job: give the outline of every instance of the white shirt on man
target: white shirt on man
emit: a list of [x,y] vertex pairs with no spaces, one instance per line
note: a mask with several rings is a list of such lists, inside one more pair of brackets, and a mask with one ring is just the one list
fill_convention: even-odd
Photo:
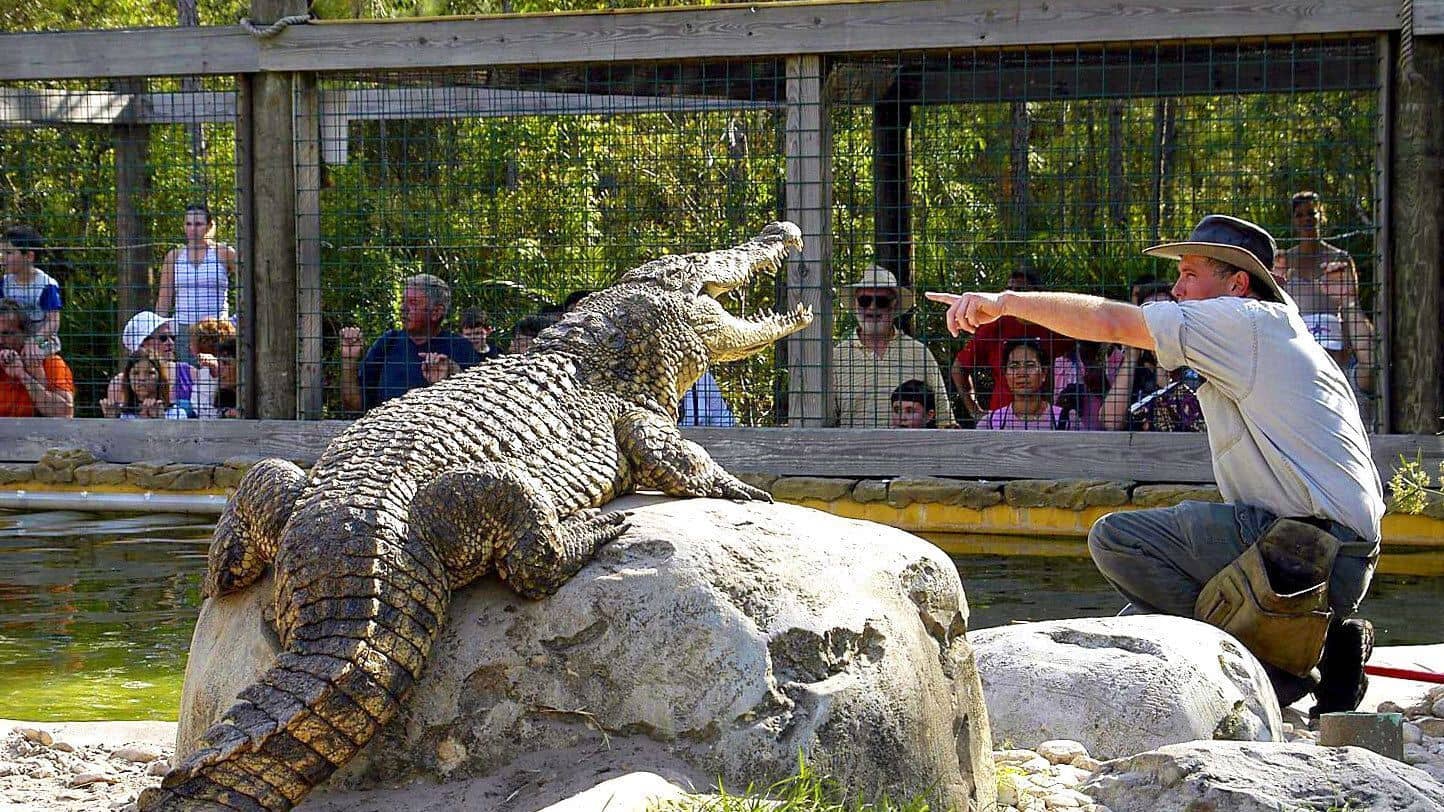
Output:
[[1312,516],[1335,520],[1357,532],[1363,539],[1378,541],[1384,506],[1382,487],[1350,382],[1311,334],[1294,306],[1236,297],[1223,297],[1200,301],[1151,303],[1143,308],[1144,319],[1155,342],[1157,359],[1164,368],[1193,367],[1207,380],[1196,392],[1206,422],[1216,481],[1225,501],[1260,506],[1281,517]]

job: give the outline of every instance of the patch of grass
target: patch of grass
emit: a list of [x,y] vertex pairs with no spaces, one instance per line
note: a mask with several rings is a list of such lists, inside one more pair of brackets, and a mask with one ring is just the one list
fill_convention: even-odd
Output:
[[922,796],[904,801],[895,801],[884,794],[874,798],[864,798],[845,787],[836,779],[818,772],[799,757],[797,773],[760,791],[750,785],[742,794],[732,794],[719,785],[714,795],[693,795],[686,798],[649,805],[648,812],[931,812],[931,805]]

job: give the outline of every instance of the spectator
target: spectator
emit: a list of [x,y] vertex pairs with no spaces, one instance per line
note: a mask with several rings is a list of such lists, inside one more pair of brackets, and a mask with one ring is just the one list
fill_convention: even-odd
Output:
[[[874,265],[855,283],[846,286],[841,301],[844,308],[853,309],[857,320],[857,330],[834,348],[833,388],[836,396],[834,423],[844,427],[887,427],[891,421],[891,393],[899,384],[912,379],[923,380],[936,392],[947,391],[936,360],[923,343],[897,329],[893,319],[913,308],[913,290],[900,285],[892,273]],[[950,415],[946,414],[939,421],[945,428],[954,425]]]
[[1012,397],[1009,405],[986,413],[978,419],[976,428],[988,430],[1059,430],[1063,409],[1048,402],[1046,387],[1049,369],[1044,352],[1039,341],[1027,337],[1010,341],[1005,346],[1004,356],[1005,360],[1004,370]]
[[1063,412],[1059,428],[1071,430],[1097,430],[1101,428],[1099,416],[1106,387],[1100,355],[1101,347],[1097,343],[1079,341],[1072,350],[1056,357],[1053,362],[1052,379],[1053,402]]
[[219,361],[217,355],[220,343],[227,340],[231,341],[233,347],[236,334],[235,326],[228,320],[218,319],[206,319],[197,323],[190,335],[191,354],[196,362],[194,366],[194,382],[191,395],[192,416],[201,419],[213,419],[217,417],[214,402],[219,376]]
[[42,356],[60,352],[59,330],[62,301],[58,282],[35,265],[36,254],[44,244],[40,234],[30,226],[19,225],[7,229],[0,247],[4,261],[4,273],[0,280],[0,298],[17,301],[24,308],[27,340],[35,345]]
[[229,318],[229,281],[236,274],[237,254],[234,248],[214,241],[215,222],[208,208],[198,203],[186,207],[183,224],[185,245],[171,250],[164,259],[155,311],[162,316],[170,315],[174,309],[173,328],[177,334],[179,357],[182,362],[192,362],[189,334],[193,327],[204,319],[213,318],[225,320]]
[[238,404],[237,389],[236,341],[232,338],[220,341],[217,347],[217,387],[213,403],[216,418],[239,418],[243,416]]
[[904,382],[894,389],[890,396],[890,400],[892,415],[890,424],[891,428],[936,428],[936,397],[932,389],[925,382],[915,379],[911,379]]
[[543,330],[555,323],[554,319],[539,314],[522,318],[513,328],[511,341],[508,350],[510,354],[522,354],[526,352],[532,340]]
[[[175,361],[176,337],[173,330],[173,320],[162,317],[151,311],[141,311],[130,318],[122,332],[122,343],[128,354],[146,351],[166,365],[165,377],[169,382],[169,405],[179,405],[189,413],[191,409],[191,397],[194,386],[195,370],[191,365]],[[119,403],[124,398],[122,375],[118,374],[110,380],[107,390],[107,399]]]
[[715,379],[709,371],[704,371],[701,377],[679,402],[679,425],[688,426],[732,427],[736,425],[736,420],[725,400]]
[[1322,240],[1320,236],[1325,220],[1325,210],[1319,195],[1312,191],[1300,191],[1291,198],[1292,228],[1298,244],[1276,256],[1273,273],[1297,304],[1301,315],[1327,314],[1339,317],[1348,360],[1340,369],[1351,372],[1349,376],[1355,391],[1366,396],[1359,403],[1366,412],[1375,391],[1377,338],[1374,326],[1358,303],[1359,283],[1355,263],[1346,251]]
[[72,417],[74,408],[74,384],[71,370],[57,352],[45,356],[35,342],[29,339],[27,329],[28,316],[26,306],[12,299],[0,299],[0,417]]
[[[1182,366],[1171,373],[1160,372],[1155,352],[1134,347],[1119,347],[1109,358],[1110,386],[1099,413],[1099,427],[1103,430],[1158,432],[1204,431],[1206,427],[1195,392],[1197,376],[1191,369]],[[1135,305],[1146,306],[1160,302],[1175,302],[1170,286],[1166,283],[1155,283],[1140,288]]]
[[129,356],[120,374],[121,384],[121,399],[102,398],[99,405],[105,417],[123,419],[186,419],[190,416],[184,408],[169,401],[170,386],[166,373],[167,367],[171,365],[147,350],[138,350]]
[[488,343],[490,336],[494,331],[487,313],[480,308],[472,307],[466,309],[462,312],[460,321],[461,333],[472,345],[480,358],[487,359],[498,357],[501,353],[500,349]]
[[352,411],[368,410],[386,401],[453,375],[479,362],[481,357],[466,338],[441,328],[450,308],[451,289],[442,279],[429,274],[420,274],[406,278],[401,310],[402,329],[389,330],[373,343],[362,360],[360,329],[354,326],[341,329],[342,395],[344,407]]
[[[1051,366],[1053,358],[1071,352],[1077,343],[1073,340],[1035,324],[1011,317],[1005,317],[981,327],[955,356],[950,373],[960,401],[971,416],[977,418],[989,411],[998,411],[1011,403],[1012,397],[1004,370],[1005,346],[1012,341],[1026,338],[1036,340],[1045,355],[1045,363]],[[1017,270],[1011,274],[1006,287],[1011,291],[1043,290],[1042,278],[1034,271]],[[980,370],[989,371],[994,382],[986,410],[977,399],[978,387],[974,375]]]

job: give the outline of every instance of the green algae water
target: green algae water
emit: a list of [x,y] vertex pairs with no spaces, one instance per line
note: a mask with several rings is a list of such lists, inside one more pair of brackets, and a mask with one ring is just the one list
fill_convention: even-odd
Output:
[[120,518],[59,511],[27,514],[0,514],[0,717],[42,721],[174,719],[178,708],[185,658],[199,602],[199,583],[212,526],[207,517],[160,515]]
[[[119,517],[60,511],[28,514],[0,513],[0,717],[39,721],[176,719],[187,652],[200,601],[199,584],[213,523],[196,517],[157,515]],[[1021,621],[1113,615],[1121,601],[1086,558],[964,555],[954,557],[965,586],[971,613],[970,628],[983,628]],[[1444,604],[1444,577],[1378,576],[1364,608],[1377,627],[1380,645],[1444,642],[1444,630],[1437,622],[1438,607]]]

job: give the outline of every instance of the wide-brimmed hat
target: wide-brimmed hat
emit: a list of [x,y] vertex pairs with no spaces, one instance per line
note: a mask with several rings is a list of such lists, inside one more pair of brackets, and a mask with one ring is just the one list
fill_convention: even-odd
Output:
[[855,306],[854,294],[857,289],[893,289],[897,291],[898,301],[895,309],[899,312],[906,312],[914,306],[914,291],[909,287],[900,285],[893,273],[879,266],[873,265],[863,275],[859,281],[843,286],[847,294],[841,297],[841,307],[851,311]]
[[1253,289],[1265,300],[1281,303],[1292,303],[1271,272],[1276,250],[1275,241],[1265,229],[1251,222],[1230,216],[1213,214],[1203,218],[1184,241],[1160,244],[1145,249],[1143,254],[1177,260],[1186,255],[1198,255],[1222,261],[1246,271],[1254,281]]
[[140,311],[129,320],[123,330],[122,343],[129,352],[136,352],[144,341],[153,333],[162,326],[171,323],[172,319],[162,317],[151,311]]

